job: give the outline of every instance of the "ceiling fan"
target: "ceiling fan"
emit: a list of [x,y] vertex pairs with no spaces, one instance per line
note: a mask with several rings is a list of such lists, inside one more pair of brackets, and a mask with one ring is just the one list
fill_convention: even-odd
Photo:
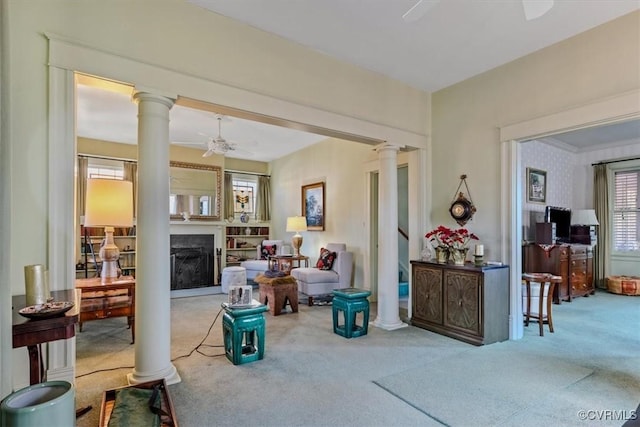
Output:
[[214,154],[218,154],[223,155],[230,151],[236,150],[236,143],[228,141],[221,136],[221,122],[223,118],[221,114],[217,114],[216,118],[218,122],[218,133],[217,137],[209,137],[207,144],[207,151],[201,157],[208,157]]
[[[549,11],[554,5],[554,0],[522,0],[525,18],[528,21],[541,17]],[[418,0],[402,17],[405,22],[415,22],[421,18],[430,10],[438,4],[442,0]]]

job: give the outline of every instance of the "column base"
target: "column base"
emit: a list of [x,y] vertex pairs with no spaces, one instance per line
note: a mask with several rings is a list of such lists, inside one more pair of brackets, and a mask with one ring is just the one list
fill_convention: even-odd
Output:
[[178,373],[177,370],[172,363],[168,368],[160,372],[156,372],[152,374],[147,374],[143,375],[140,373],[135,371],[134,367],[134,372],[127,374],[127,380],[129,385],[133,385],[146,382],[160,379],[164,378],[167,385],[175,384],[181,382],[181,378]]
[[392,331],[390,330],[395,330],[410,326],[408,324],[403,322],[398,319],[398,321],[393,323],[386,323],[386,324],[379,318],[378,317],[375,321],[371,322],[371,325],[379,328],[382,329]]

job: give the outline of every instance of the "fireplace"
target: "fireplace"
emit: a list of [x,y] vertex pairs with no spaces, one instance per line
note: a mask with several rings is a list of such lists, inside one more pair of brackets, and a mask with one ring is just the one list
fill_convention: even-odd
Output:
[[215,248],[214,239],[214,235],[172,234],[170,237],[171,290],[189,289],[213,286],[215,274],[214,259]]

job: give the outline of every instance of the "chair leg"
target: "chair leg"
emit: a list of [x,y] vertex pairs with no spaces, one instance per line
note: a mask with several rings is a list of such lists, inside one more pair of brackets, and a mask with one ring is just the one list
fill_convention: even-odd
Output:
[[530,284],[529,280],[526,280],[527,300],[527,308],[525,318],[525,326],[528,327],[529,325],[531,306],[531,293]]
[[543,327],[544,321],[543,311],[544,301],[544,292],[546,285],[544,282],[540,282],[540,289],[538,315],[538,319],[540,336],[544,335]]
[[556,283],[551,282],[549,286],[549,291],[547,301],[547,316],[549,327],[550,333],[554,332],[552,316],[552,295],[554,290],[555,284]]

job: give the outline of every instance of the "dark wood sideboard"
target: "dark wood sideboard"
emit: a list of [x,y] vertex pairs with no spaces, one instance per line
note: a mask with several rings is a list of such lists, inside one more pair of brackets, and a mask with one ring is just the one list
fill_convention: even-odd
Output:
[[482,345],[507,340],[509,336],[509,266],[490,266],[476,267],[471,263],[461,266],[450,264],[440,264],[434,261],[412,261],[412,325],[476,345]]
[[574,244],[541,245],[533,243],[523,245],[522,249],[523,263],[523,272],[530,273],[538,273],[542,272],[554,274],[562,277],[562,282],[555,286],[553,298],[554,303],[559,304],[563,301],[569,301],[578,296],[588,296],[595,292],[593,278],[593,250],[590,245]]

